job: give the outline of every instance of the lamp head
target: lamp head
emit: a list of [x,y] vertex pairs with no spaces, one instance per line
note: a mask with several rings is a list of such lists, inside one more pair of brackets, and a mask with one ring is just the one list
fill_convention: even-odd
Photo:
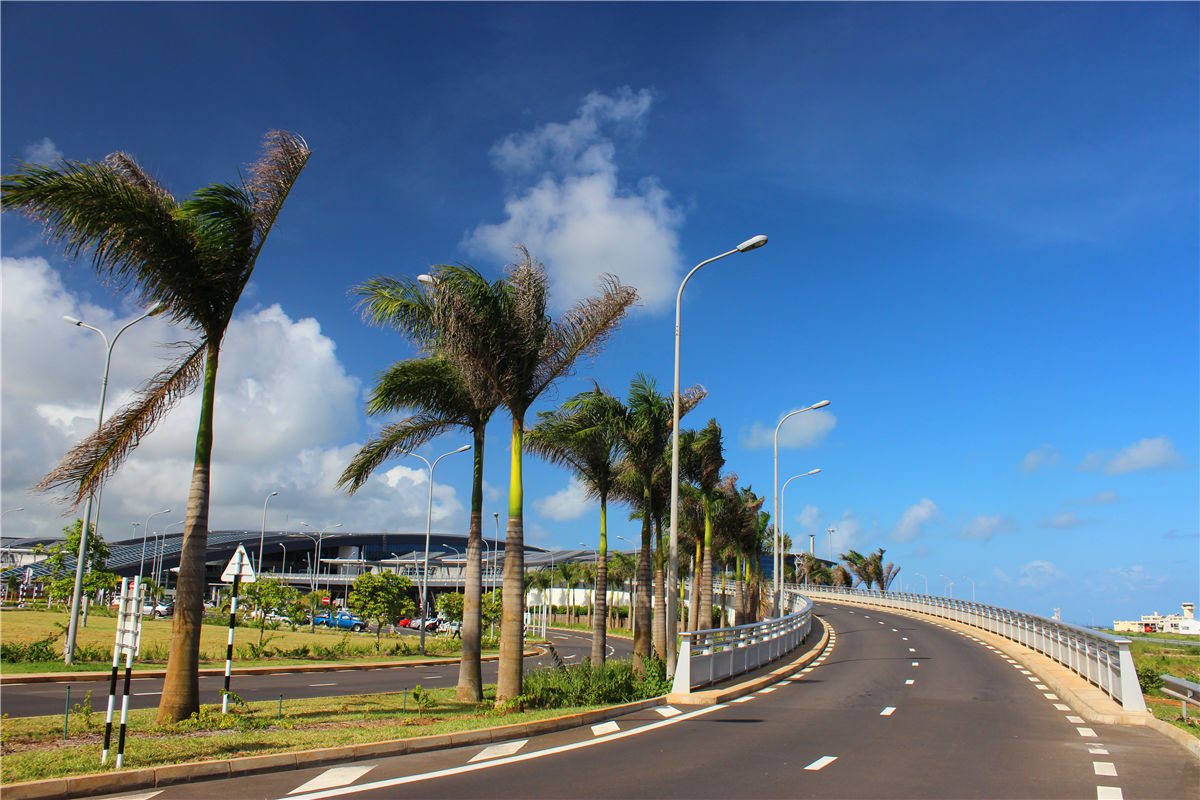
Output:
[[471,449],[472,445],[468,444],[460,447],[451,452],[456,453],[464,452]]
[[757,235],[745,241],[737,246],[738,251],[743,253],[760,247],[764,245],[768,242],[768,237],[765,235]]
[[426,287],[426,288],[431,290],[436,288],[436,280],[431,274],[421,274],[417,276],[418,282]]
[[278,495],[278,491],[273,491],[267,496],[269,497],[273,497]]
[[825,407],[831,404],[829,400],[823,400],[810,406],[811,409],[817,409]]
[[157,301],[146,311],[146,316],[155,316],[168,310],[168,307],[166,303],[162,301]]
[[807,476],[813,475],[817,474],[821,472],[821,468],[816,468],[804,474]]
[[67,315],[63,315],[62,319],[74,325],[79,326],[83,324],[82,321],[71,316]]

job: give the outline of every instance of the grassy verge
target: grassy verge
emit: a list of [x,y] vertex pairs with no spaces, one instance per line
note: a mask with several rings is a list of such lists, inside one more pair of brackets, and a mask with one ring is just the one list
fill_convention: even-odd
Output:
[[[489,687],[484,704],[466,704],[453,699],[454,689],[428,690],[429,699],[419,706],[413,692],[403,692],[283,701],[281,710],[278,700],[231,705],[231,714],[221,716],[219,706],[204,706],[200,715],[175,725],[155,726],[153,709],[131,711],[124,766],[129,769],[434,735],[548,718],[581,711],[587,707],[546,709],[504,714],[491,709],[495,687]],[[61,716],[0,719],[0,784],[112,770],[112,761],[103,769],[99,763],[104,731],[104,714],[83,712],[73,715],[65,742]]]

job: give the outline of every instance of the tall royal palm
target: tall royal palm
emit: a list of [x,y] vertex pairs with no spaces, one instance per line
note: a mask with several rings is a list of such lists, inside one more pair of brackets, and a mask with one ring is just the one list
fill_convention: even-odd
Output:
[[713,504],[716,499],[716,488],[721,477],[720,472],[725,463],[721,429],[715,418],[709,420],[704,429],[697,433],[688,458],[681,454],[681,467],[687,465],[694,474],[690,476],[699,489],[704,513],[703,554],[698,569],[700,573],[700,601],[698,618],[704,627],[711,627],[713,596]]
[[201,408],[181,554],[173,632],[158,719],[160,723],[179,721],[199,710],[198,659],[204,593],[215,389],[221,344],[238,302],[282,206],[311,154],[300,136],[278,131],[266,135],[264,152],[239,184],[208,185],[179,202],[128,155],[117,153],[100,162],[64,162],[58,166],[25,165],[2,181],[3,209],[19,210],[43,224],[48,236],[74,258],[89,251],[95,269],[119,287],[136,285],[142,301],[163,303],[171,319],[196,335],[174,362],[151,379],[129,405],[112,416],[96,433],[76,445],[41,483],[40,488],[70,487],[75,504],[108,478],[177,400],[202,385]]
[[549,315],[549,281],[543,266],[522,247],[517,248],[519,258],[498,281],[488,282],[475,269],[457,264],[433,267],[428,299],[415,300],[392,309],[422,346],[445,357],[465,377],[490,384],[512,417],[512,433],[509,508],[503,571],[502,614],[497,702],[500,707],[519,697],[522,689],[524,539],[522,460],[525,413],[548,387],[569,373],[578,359],[598,352],[635,301],[638,293],[610,276],[602,276],[599,295],[578,302],[557,320]]
[[[460,428],[471,432],[474,458],[471,513],[467,546],[464,582],[462,653],[456,696],[460,701],[482,702],[481,655],[483,464],[486,425],[500,401],[486,384],[468,385],[463,376],[441,357],[432,356],[399,362],[381,374],[367,402],[367,414],[376,415],[411,410],[413,415],[399,422],[385,426],[378,435],[362,447],[340,477],[339,484],[352,493],[360,488],[378,466],[395,457],[403,455],[449,430]],[[369,287],[363,287],[365,309],[369,319],[373,315],[372,299],[385,306],[390,298],[383,292],[374,295]]]

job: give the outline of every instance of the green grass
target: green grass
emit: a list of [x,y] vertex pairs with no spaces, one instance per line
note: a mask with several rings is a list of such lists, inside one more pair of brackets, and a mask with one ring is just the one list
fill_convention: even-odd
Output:
[[[494,687],[488,687],[483,705],[461,703],[453,699],[454,689],[431,690],[433,705],[419,715],[410,692],[400,692],[284,701],[282,719],[278,719],[279,701],[256,702],[232,707],[230,715],[220,715],[218,706],[204,706],[200,718],[170,726],[154,726],[155,709],[130,711],[125,757],[125,769],[383,741],[462,731],[549,718],[586,710],[582,707],[537,710],[504,714],[492,710]],[[16,719],[0,718],[0,784],[112,770],[113,758],[104,769],[98,762],[103,743],[104,714],[94,712],[89,719],[83,714],[72,715],[66,743],[62,743],[62,715]]]

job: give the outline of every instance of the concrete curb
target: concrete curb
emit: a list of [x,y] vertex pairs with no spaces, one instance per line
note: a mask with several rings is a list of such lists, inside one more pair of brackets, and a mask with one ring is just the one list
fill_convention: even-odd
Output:
[[454,733],[221,760],[189,763],[8,784],[2,786],[3,800],[53,800],[156,788],[188,782],[294,769],[304,769],[325,764],[394,756],[517,739],[588,725],[666,703],[666,696],[631,703],[536,721]]
[[812,662],[823,652],[829,641],[829,628],[824,621],[814,615],[814,619],[822,625],[822,635],[816,643],[801,655],[793,660],[766,673],[741,683],[724,688],[695,692],[667,694],[667,703],[708,706],[720,704],[757,691],[788,676]]
[[1069,704],[1087,721],[1099,724],[1117,724],[1149,727],[1174,741],[1200,760],[1200,739],[1166,722],[1157,719],[1149,712],[1126,711],[1102,690],[1046,656],[1015,642],[982,629],[937,616],[874,604],[850,601],[839,597],[837,601],[825,600],[821,602],[876,609],[937,623],[972,635],[992,645],[1021,663]]

